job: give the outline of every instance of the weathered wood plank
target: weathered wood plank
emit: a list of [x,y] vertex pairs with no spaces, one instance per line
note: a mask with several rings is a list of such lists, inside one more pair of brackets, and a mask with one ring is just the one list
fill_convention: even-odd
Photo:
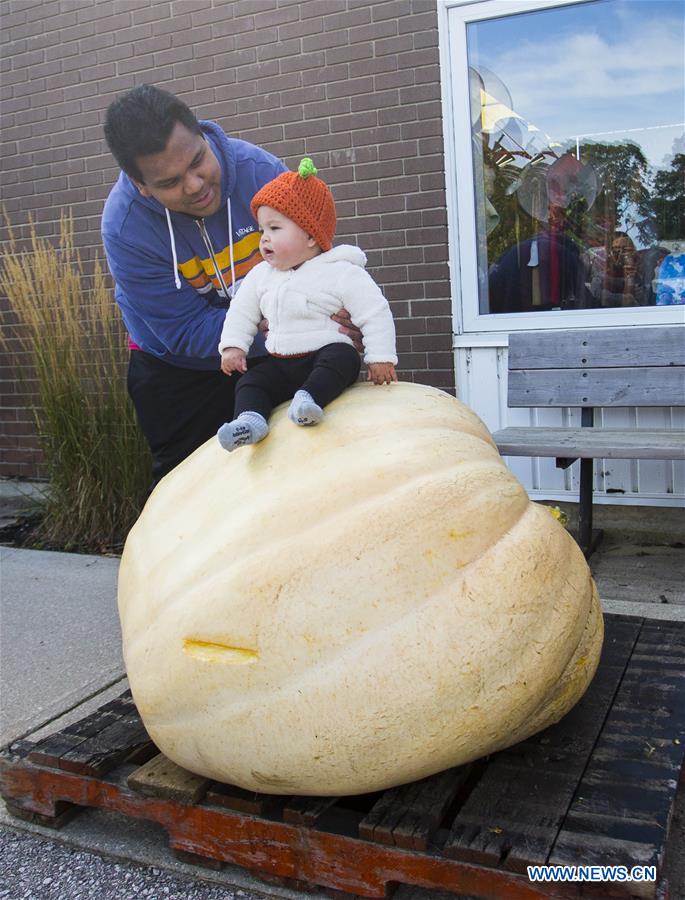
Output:
[[509,340],[509,369],[544,369],[593,367],[625,367],[628,360],[638,366],[685,366],[685,333],[683,328],[670,325],[653,327],[595,328],[588,330],[546,331],[511,333]]
[[597,673],[584,697],[559,723],[517,745],[494,756],[481,778],[456,816],[444,849],[447,856],[524,872],[527,864],[545,863],[570,804],[576,787],[596,741],[640,629],[641,619],[613,618],[607,620],[604,645]]
[[105,728],[119,721],[119,717],[113,713],[98,710],[88,716],[67,725],[62,731],[47,736],[36,742],[34,748],[28,755],[29,760],[38,764],[58,768],[62,767],[62,758],[67,754],[75,750],[89,739],[96,736]]
[[281,809],[288,798],[280,795],[261,794],[256,792],[245,790],[237,786],[214,782],[208,789],[204,802],[247,814],[269,816],[277,809]]
[[626,430],[595,428],[509,427],[496,432],[492,436],[502,455],[551,457],[641,459],[685,459],[685,432],[678,430]]
[[314,826],[320,816],[336,803],[339,798],[335,797],[303,797],[297,796],[289,799],[283,808],[283,817],[284,821],[296,824],[305,825],[309,827]]
[[685,753],[685,623],[646,620],[644,624],[613,705],[550,856],[550,864],[567,864],[582,858],[584,864],[661,865],[664,845]]
[[136,792],[149,797],[163,797],[175,800],[185,804],[193,804],[199,802],[205,795],[211,781],[188,771],[177,765],[162,754],[158,755],[129,775],[127,779],[127,785]]
[[34,750],[36,745],[33,741],[26,739],[21,739],[10,743],[8,750],[11,755],[18,758],[22,758],[26,757]]
[[472,771],[471,765],[451,769],[422,780],[385,791],[359,825],[359,837],[391,846],[419,849],[426,849],[431,838],[440,825],[447,810],[459,791],[466,783]]
[[644,368],[626,367],[622,368],[564,369],[559,368],[543,369],[518,369],[509,371],[508,390],[508,406],[513,407],[624,407],[641,406],[652,407],[685,406],[685,368],[679,367]]
[[[59,732],[45,737],[38,741],[28,750],[27,757],[36,764],[59,768],[73,769],[73,761],[80,758],[78,749],[90,738],[97,738],[108,728],[125,719],[128,724],[141,723],[129,689],[120,695],[88,715],[74,722],[68,724]],[[67,761],[63,763],[65,756]]]
[[104,774],[151,742],[139,716],[122,717],[106,727],[96,735],[89,737],[62,755],[59,761],[59,767],[68,771],[83,774]]
[[117,697],[104,704],[99,710],[101,712],[111,712],[119,716],[137,715],[137,709],[129,689]]

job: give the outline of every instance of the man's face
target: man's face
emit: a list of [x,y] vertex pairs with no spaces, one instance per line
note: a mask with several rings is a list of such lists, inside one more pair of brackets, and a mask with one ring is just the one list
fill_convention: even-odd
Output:
[[166,147],[162,152],[138,157],[136,161],[143,178],[142,182],[134,181],[143,196],[153,197],[169,210],[186,214],[200,218],[210,216],[218,210],[221,202],[221,171],[219,162],[204,137],[193,133],[178,122],[171,133]]
[[637,271],[638,258],[636,249],[631,239],[626,236],[620,236],[613,239],[611,253],[612,261],[617,268],[622,268],[625,274],[633,274]]

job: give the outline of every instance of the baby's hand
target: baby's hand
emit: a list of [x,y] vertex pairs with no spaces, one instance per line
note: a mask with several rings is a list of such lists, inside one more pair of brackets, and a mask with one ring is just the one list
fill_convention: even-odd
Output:
[[243,373],[247,371],[246,357],[245,353],[240,348],[230,347],[224,349],[221,356],[221,368],[225,375],[231,375],[235,370]]
[[377,385],[386,384],[398,381],[394,365],[390,363],[369,363],[367,366],[367,380],[372,382]]

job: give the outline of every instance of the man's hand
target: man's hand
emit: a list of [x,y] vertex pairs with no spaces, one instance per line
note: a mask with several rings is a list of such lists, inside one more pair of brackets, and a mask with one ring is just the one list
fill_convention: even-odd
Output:
[[236,371],[243,373],[247,371],[246,354],[240,348],[230,347],[224,349],[221,356],[221,368],[224,374],[229,375]]
[[331,316],[331,319],[341,326],[338,330],[343,334],[350,337],[356,350],[361,354],[363,351],[362,333],[352,321],[349,312],[343,308],[337,313]]
[[367,380],[372,382],[377,385],[388,384],[398,381],[394,365],[390,363],[369,363],[367,366]]

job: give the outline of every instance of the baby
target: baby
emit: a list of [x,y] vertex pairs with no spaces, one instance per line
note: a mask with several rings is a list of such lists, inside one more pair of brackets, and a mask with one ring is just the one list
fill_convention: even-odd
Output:
[[[252,199],[251,208],[261,231],[260,250],[264,260],[247,274],[227,313],[219,346],[223,373],[244,373],[236,386],[234,419],[220,427],[217,439],[227,451],[262,440],[269,433],[268,419],[275,406],[291,398],[288,416],[297,425],[315,425],[323,419],[323,408],[357,379],[361,362],[350,338],[340,332],[330,316],[345,308],[363,335],[368,379],[376,384],[396,382],[395,328],[388,302],[365,268],[366,256],[359,248],[347,245],[331,248],[337,222],[334,202],[329,188],[318,178],[311,159],[304,159],[296,172],[285,172],[264,186]],[[268,319],[269,329],[266,342],[268,358],[247,371],[246,355],[262,318]]]

